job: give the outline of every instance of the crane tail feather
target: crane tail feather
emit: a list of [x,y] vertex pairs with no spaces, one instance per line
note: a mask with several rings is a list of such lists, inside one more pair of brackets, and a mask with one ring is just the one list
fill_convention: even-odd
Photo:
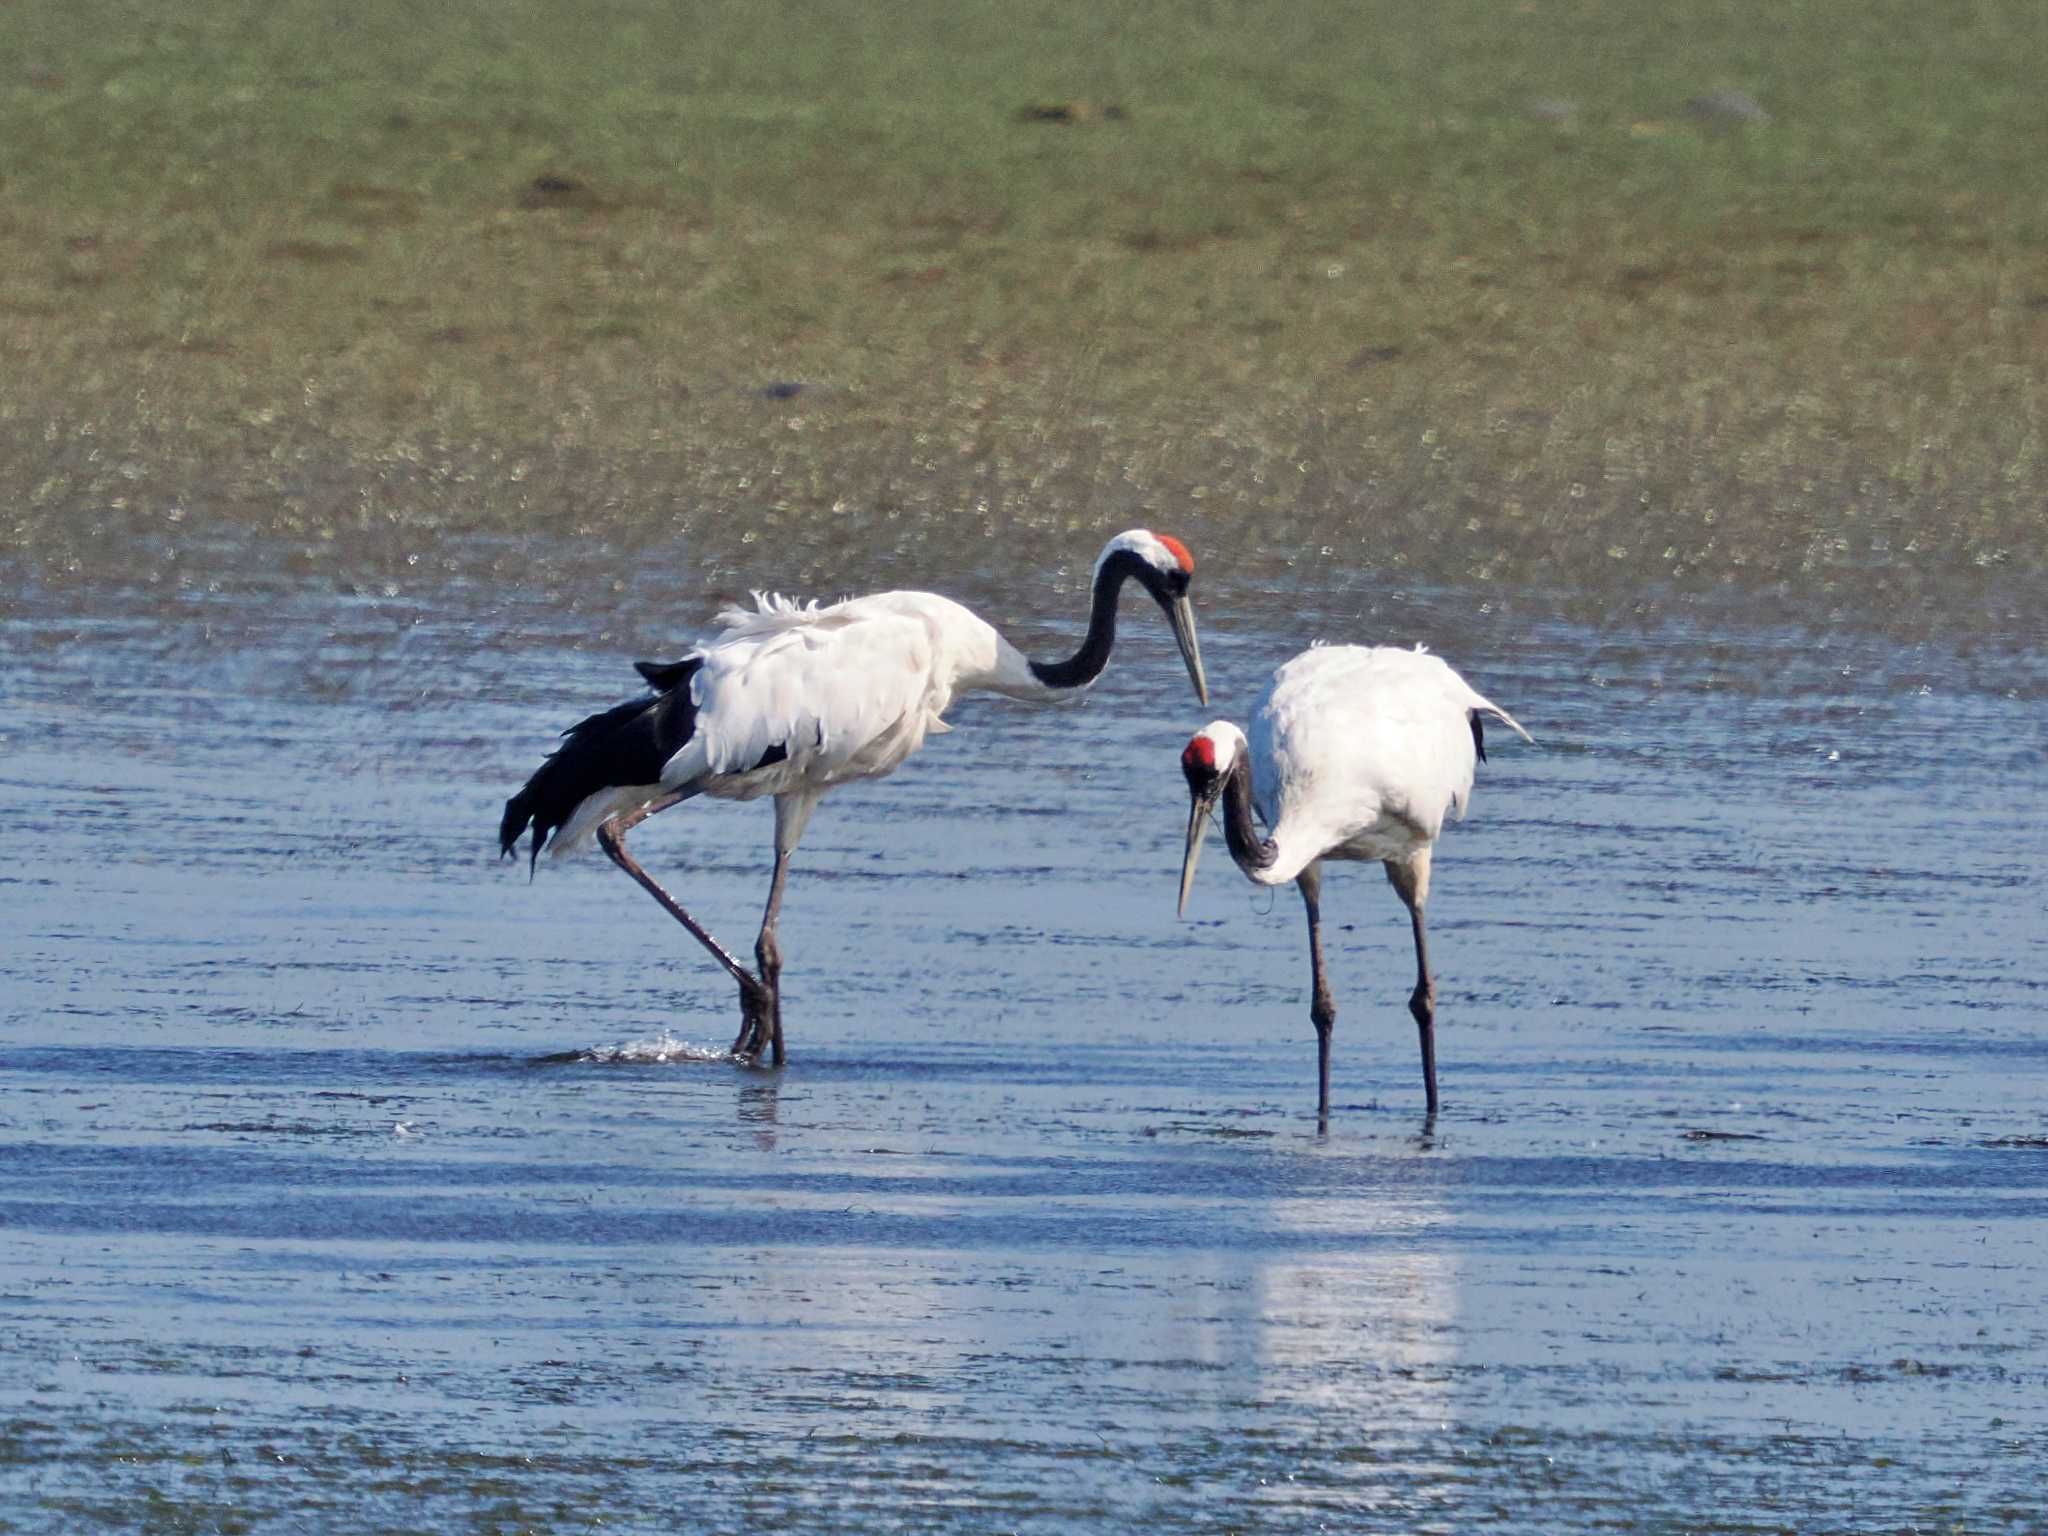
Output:
[[641,674],[660,689],[655,696],[631,700],[585,718],[563,732],[562,744],[540,764],[521,789],[507,800],[499,828],[501,857],[511,858],[520,836],[530,828],[529,877],[533,877],[540,852],[561,836],[580,807],[597,796],[663,783],[663,769],[695,732],[697,711],[688,686],[703,661],[691,658],[676,664],[642,664]]
[[[501,860],[515,857],[517,840],[535,820],[538,801],[533,779],[506,802],[499,829]],[[529,857],[529,879],[533,877],[535,864],[544,836],[542,829],[536,826]]]

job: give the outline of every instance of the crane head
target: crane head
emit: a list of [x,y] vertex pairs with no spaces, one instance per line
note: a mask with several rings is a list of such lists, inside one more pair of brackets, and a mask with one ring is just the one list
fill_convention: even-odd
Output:
[[1190,791],[1191,803],[1180,886],[1178,913],[1184,915],[1203,841],[1215,809],[1242,754],[1246,740],[1236,726],[1220,719],[1203,728],[1190,739],[1181,756],[1181,767]]
[[1097,589],[1119,586],[1126,579],[1136,579],[1165,612],[1200,702],[1207,704],[1206,682],[1189,595],[1194,566],[1193,556],[1181,540],[1144,529],[1131,529],[1116,536],[1106,544],[1095,565],[1094,582]]

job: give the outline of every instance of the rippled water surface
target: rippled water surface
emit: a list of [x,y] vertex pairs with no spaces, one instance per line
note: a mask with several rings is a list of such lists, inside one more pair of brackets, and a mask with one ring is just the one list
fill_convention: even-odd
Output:
[[[716,1060],[737,1022],[733,990],[642,895],[596,857],[526,872],[492,857],[497,807],[570,719],[631,692],[630,657],[675,651],[715,604],[646,569],[599,603],[458,582],[381,596],[276,582],[174,599],[16,585],[0,633],[0,1530],[885,1531],[2039,1530],[2048,1446],[2048,1022],[2048,737],[2039,651],[2000,661],[1728,623],[1617,634],[1487,608],[1457,595],[1214,578],[1198,590],[1217,711],[1243,718],[1271,666],[1310,638],[1428,641],[1533,729],[1539,751],[1502,741],[1439,855],[1431,910],[1446,1113],[1424,1125],[1401,909],[1376,871],[1339,867],[1324,891],[1339,1003],[1332,1135],[1317,1139],[1299,901],[1253,890],[1213,851],[1186,924],[1172,910],[1185,803],[1175,753],[1199,723],[1163,626],[1132,604],[1116,667],[1078,711],[969,700],[907,770],[828,800],[801,850],[783,926],[792,1064],[773,1073]],[[748,944],[766,886],[767,808],[693,803],[647,824],[635,845],[719,933]],[[1043,655],[1071,636],[1079,597],[985,573],[952,585]]]

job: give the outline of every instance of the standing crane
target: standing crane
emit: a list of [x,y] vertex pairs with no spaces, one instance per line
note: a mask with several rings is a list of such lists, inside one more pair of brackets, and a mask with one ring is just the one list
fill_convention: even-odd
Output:
[[[1434,845],[1448,811],[1463,817],[1478,761],[1486,759],[1481,716],[1491,715],[1531,742],[1515,719],[1476,692],[1443,660],[1420,649],[1317,645],[1277,669],[1246,734],[1229,721],[1214,721],[1191,738],[1180,759],[1192,799],[1178,907],[1184,916],[1207,825],[1220,800],[1228,851],[1249,880],[1270,887],[1294,880],[1305,902],[1312,973],[1311,1019],[1318,1037],[1318,1129],[1328,1130],[1331,1035],[1336,1013],[1325,967],[1320,930],[1321,865],[1325,859],[1383,862],[1390,882],[1410,914],[1418,975],[1408,1006],[1418,1026],[1428,1114],[1439,1111],[1434,1039],[1435,987],[1428,960],[1424,918]],[[1252,817],[1255,806],[1270,835],[1261,838]]]
[[[1074,698],[1103,674],[1112,651],[1121,589],[1135,580],[1165,612],[1198,697],[1206,704],[1207,689],[1188,592],[1194,561],[1181,541],[1133,529],[1110,539],[1095,564],[1087,632],[1075,654],[1059,662],[1030,661],[979,616],[952,600],[928,592],[892,591],[821,606],[755,593],[755,608],[729,607],[718,616],[719,631],[677,662],[634,664],[653,692],[579,721],[506,806],[500,828],[501,853],[510,858],[521,835],[531,827],[530,870],[545,846],[553,858],[595,838],[602,849],[702,945],[739,985],[742,1022],[731,1053],[743,1061],[784,1060],[777,923],[791,857],[820,798],[837,784],[889,775],[932,735],[950,730],[942,717],[957,692],[980,689],[1039,704]],[[626,834],[647,817],[701,794],[732,800],[775,798],[775,838],[771,882],[751,972],[639,865],[626,846]]]

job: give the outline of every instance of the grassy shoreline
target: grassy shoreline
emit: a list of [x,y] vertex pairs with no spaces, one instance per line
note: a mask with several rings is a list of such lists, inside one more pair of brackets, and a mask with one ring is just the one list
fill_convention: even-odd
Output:
[[1969,26],[1910,5],[1662,8],[1581,5],[1134,6],[1111,22],[1082,7],[913,4],[860,18],[791,5],[452,6],[424,19],[379,0],[350,11],[205,0],[169,19],[142,5],[15,8],[0,19],[0,131],[16,152],[0,184],[0,528],[23,561],[48,572],[118,561],[116,529],[156,528],[167,542],[214,524],[333,547],[352,529],[647,539],[686,520],[697,538],[785,537],[827,553],[909,526],[1067,529],[1154,512],[1208,539],[1354,549],[1360,562],[1456,585],[1642,582],[1675,593],[1769,587],[1818,604],[1972,609],[2048,575],[2048,205],[2039,168],[2048,19],[2024,3],[1974,6]]

